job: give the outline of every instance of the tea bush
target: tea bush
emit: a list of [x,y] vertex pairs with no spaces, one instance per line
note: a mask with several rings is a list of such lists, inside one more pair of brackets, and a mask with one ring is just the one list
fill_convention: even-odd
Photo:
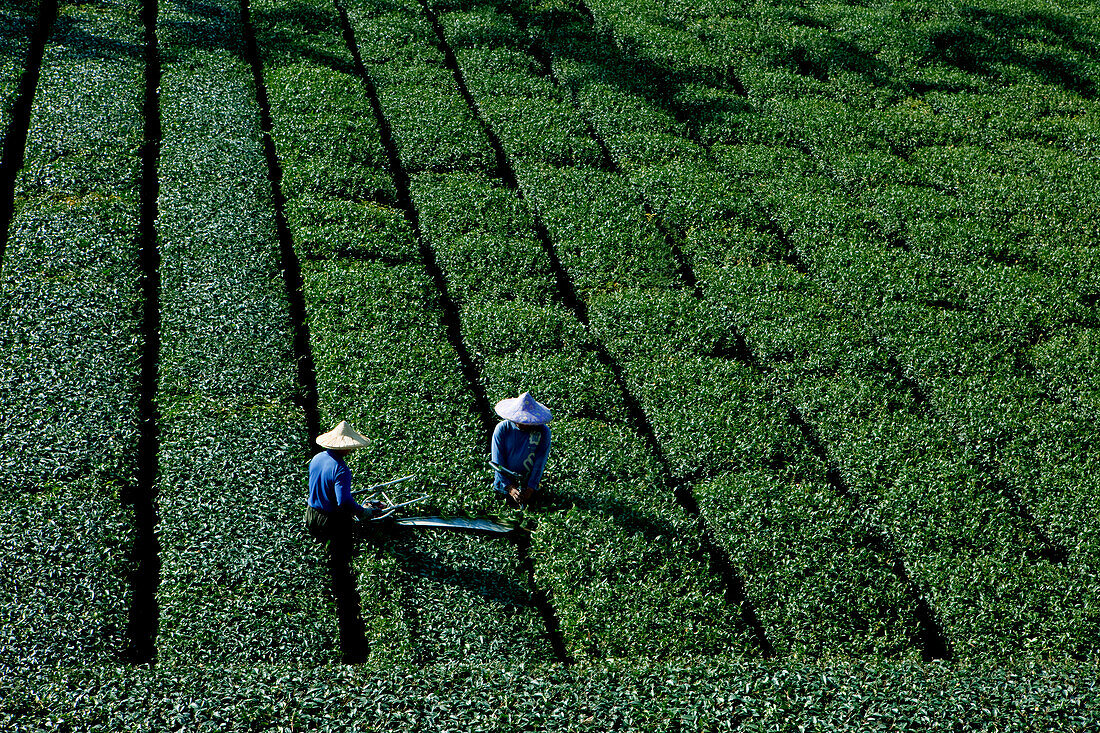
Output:
[[381,662],[363,667],[290,668],[271,666],[230,670],[213,678],[206,669],[183,668],[72,670],[27,675],[33,686],[6,676],[0,678],[0,722],[22,731],[124,729],[139,731],[211,727],[231,731],[302,725],[324,732],[357,727],[373,730],[495,731],[528,726],[550,731],[597,730],[679,731],[684,729],[787,731],[796,720],[822,731],[978,731],[1083,731],[1095,726],[1096,670],[1090,667],[1026,665],[1009,669],[941,665],[805,664],[784,665],[685,658],[671,664],[621,663],[564,669],[527,665],[470,665],[460,662],[413,669]]
[[0,591],[0,662],[11,669],[73,663],[111,664],[122,654],[129,601],[130,554],[134,538],[127,501],[135,484],[139,386],[137,364],[143,340],[139,325],[137,215],[142,81],[141,57],[89,58],[93,38],[130,50],[141,38],[129,22],[134,6],[126,2],[65,7],[51,37],[47,39],[28,135],[24,167],[16,181],[16,209],[0,278],[0,467],[4,528],[0,536],[0,564],[4,568]]
[[162,340],[158,404],[161,418],[158,490],[160,561],[158,658],[168,663],[201,664],[318,663],[331,657],[333,629],[324,599],[320,552],[315,551],[301,521],[308,439],[298,396],[288,299],[280,272],[281,263],[252,76],[242,57],[244,45],[238,4],[225,2],[198,9],[162,4],[158,32],[163,64],[161,103],[163,122],[159,231],[162,262]]
[[369,2],[348,2],[347,7],[355,31],[360,53],[378,91],[379,99],[405,168],[410,174],[425,171],[443,172],[479,170],[493,165],[493,155],[481,130],[461,97],[454,92],[452,75],[442,64],[434,44],[434,34],[430,25],[420,16],[406,12],[400,3],[390,7],[385,4]]

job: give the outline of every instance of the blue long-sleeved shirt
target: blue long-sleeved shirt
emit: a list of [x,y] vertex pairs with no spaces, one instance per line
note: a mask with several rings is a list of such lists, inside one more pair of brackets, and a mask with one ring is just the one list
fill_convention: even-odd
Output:
[[[550,428],[546,425],[535,426],[529,433],[510,420],[505,420],[497,425],[492,438],[492,460],[497,463],[517,473],[527,476],[527,486],[536,491],[547,460],[550,447]],[[494,488],[499,492],[505,492],[511,480],[499,472],[495,473]]]
[[351,494],[352,473],[341,457],[334,455],[331,449],[314,455],[309,464],[309,488],[308,503],[311,508],[331,514],[339,511],[360,512],[364,509],[355,501]]

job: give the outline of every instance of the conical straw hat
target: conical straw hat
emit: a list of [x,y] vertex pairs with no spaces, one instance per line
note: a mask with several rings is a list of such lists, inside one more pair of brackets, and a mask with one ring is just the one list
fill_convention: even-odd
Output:
[[504,418],[520,424],[537,425],[549,423],[552,419],[552,415],[549,409],[534,399],[528,391],[515,398],[505,399],[497,403],[495,407],[497,414]]
[[341,421],[334,429],[316,438],[316,443],[327,449],[347,450],[366,447],[368,443],[366,438],[359,433],[346,421]]

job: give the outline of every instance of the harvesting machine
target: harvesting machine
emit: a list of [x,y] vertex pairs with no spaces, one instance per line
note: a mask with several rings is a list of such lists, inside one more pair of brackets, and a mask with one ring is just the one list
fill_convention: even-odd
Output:
[[487,519],[456,517],[424,516],[406,517],[399,518],[395,516],[397,510],[424,502],[428,498],[427,494],[403,501],[394,501],[384,489],[416,478],[416,474],[375,485],[360,491],[352,492],[354,496],[369,494],[360,503],[365,507],[374,511],[372,516],[359,519],[360,527],[368,531],[381,528],[393,528],[417,530],[439,530],[484,536],[490,538],[503,538],[511,536],[517,530]]

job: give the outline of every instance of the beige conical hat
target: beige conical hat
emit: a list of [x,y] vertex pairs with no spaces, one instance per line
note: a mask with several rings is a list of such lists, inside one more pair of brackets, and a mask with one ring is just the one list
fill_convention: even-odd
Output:
[[346,421],[341,421],[334,429],[316,438],[316,443],[327,449],[347,450],[367,447],[368,443],[367,439],[359,433]]

